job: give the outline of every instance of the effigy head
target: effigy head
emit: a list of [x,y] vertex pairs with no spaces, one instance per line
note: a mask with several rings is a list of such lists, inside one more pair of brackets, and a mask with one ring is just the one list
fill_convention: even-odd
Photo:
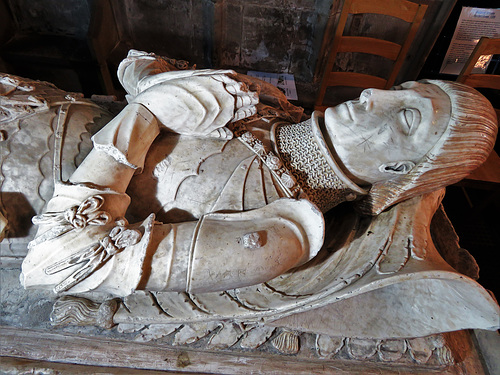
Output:
[[337,157],[356,183],[362,186],[370,186],[378,182],[393,178],[396,175],[408,173],[439,140],[447,128],[451,114],[451,102],[449,96],[436,85],[413,82],[408,82],[391,90],[367,89],[362,92],[359,99],[346,102],[325,111],[326,128]]
[[[429,115],[428,108],[405,108],[398,112],[399,123],[409,125],[408,136],[403,142],[402,150],[412,144],[417,144],[423,154],[418,161],[410,158],[419,155],[412,146],[408,148],[410,157],[403,160],[395,160],[380,165],[377,172],[386,173],[387,178],[373,181],[369,194],[358,202],[358,207],[363,213],[378,214],[388,207],[403,200],[450,185],[464,178],[485,161],[493,148],[498,130],[496,113],[488,100],[473,88],[454,82],[431,80],[417,82],[408,82],[394,89],[396,93],[417,88],[431,88],[437,96],[430,95],[431,102],[443,105],[444,111],[434,107],[437,112],[432,116],[425,134],[429,137],[427,141],[419,137],[412,139],[414,121]],[[448,98],[448,107],[446,103],[444,97]],[[405,112],[411,109],[411,113]]]

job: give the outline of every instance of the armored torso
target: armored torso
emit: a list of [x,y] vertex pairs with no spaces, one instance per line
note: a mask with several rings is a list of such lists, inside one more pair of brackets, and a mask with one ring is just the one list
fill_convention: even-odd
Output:
[[83,99],[81,94],[68,93],[57,88],[50,83],[35,81],[0,73],[0,127],[2,138],[0,150],[0,186],[2,193],[0,201],[0,211],[7,221],[4,240],[0,244],[2,253],[16,258],[25,256],[27,243],[34,237],[36,231],[31,222],[32,217],[42,211],[47,201],[53,196],[54,180],[67,179],[92,148],[91,135],[107,123],[112,116],[105,110],[89,100]]

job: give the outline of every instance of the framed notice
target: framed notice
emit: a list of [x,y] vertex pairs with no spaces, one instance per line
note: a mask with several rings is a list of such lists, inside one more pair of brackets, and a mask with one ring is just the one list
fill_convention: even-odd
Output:
[[[496,38],[500,37],[500,9],[492,9],[468,7],[463,7],[454,33],[440,70],[441,74],[451,74],[458,75],[481,37],[485,37]],[[474,68],[473,73],[484,73],[486,70],[491,59],[491,56],[482,56]]]

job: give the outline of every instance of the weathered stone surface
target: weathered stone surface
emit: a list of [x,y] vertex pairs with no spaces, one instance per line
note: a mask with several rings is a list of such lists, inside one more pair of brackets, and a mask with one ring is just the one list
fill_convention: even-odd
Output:
[[[324,1],[301,1],[293,4],[279,1],[266,3],[241,1],[237,2],[223,1],[217,5],[221,17],[217,21],[221,30],[220,35],[220,41],[217,47],[218,65],[227,66],[236,66],[253,70],[258,70],[270,72],[283,72],[295,74],[296,79],[302,81],[311,81],[313,76],[316,62],[315,56],[318,52],[327,18],[326,13],[330,4]],[[278,30],[275,25],[280,25]]]

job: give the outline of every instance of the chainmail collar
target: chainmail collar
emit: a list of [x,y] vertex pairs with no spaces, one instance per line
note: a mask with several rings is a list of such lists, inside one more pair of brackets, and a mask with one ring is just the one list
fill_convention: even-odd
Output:
[[277,151],[286,167],[293,175],[310,200],[323,212],[327,211],[342,202],[355,200],[358,196],[366,195],[367,191],[354,184],[341,170],[335,161],[326,143],[321,130],[321,124],[324,120],[321,113],[315,111],[310,119],[297,124],[287,124],[279,123],[272,127],[272,139]]

